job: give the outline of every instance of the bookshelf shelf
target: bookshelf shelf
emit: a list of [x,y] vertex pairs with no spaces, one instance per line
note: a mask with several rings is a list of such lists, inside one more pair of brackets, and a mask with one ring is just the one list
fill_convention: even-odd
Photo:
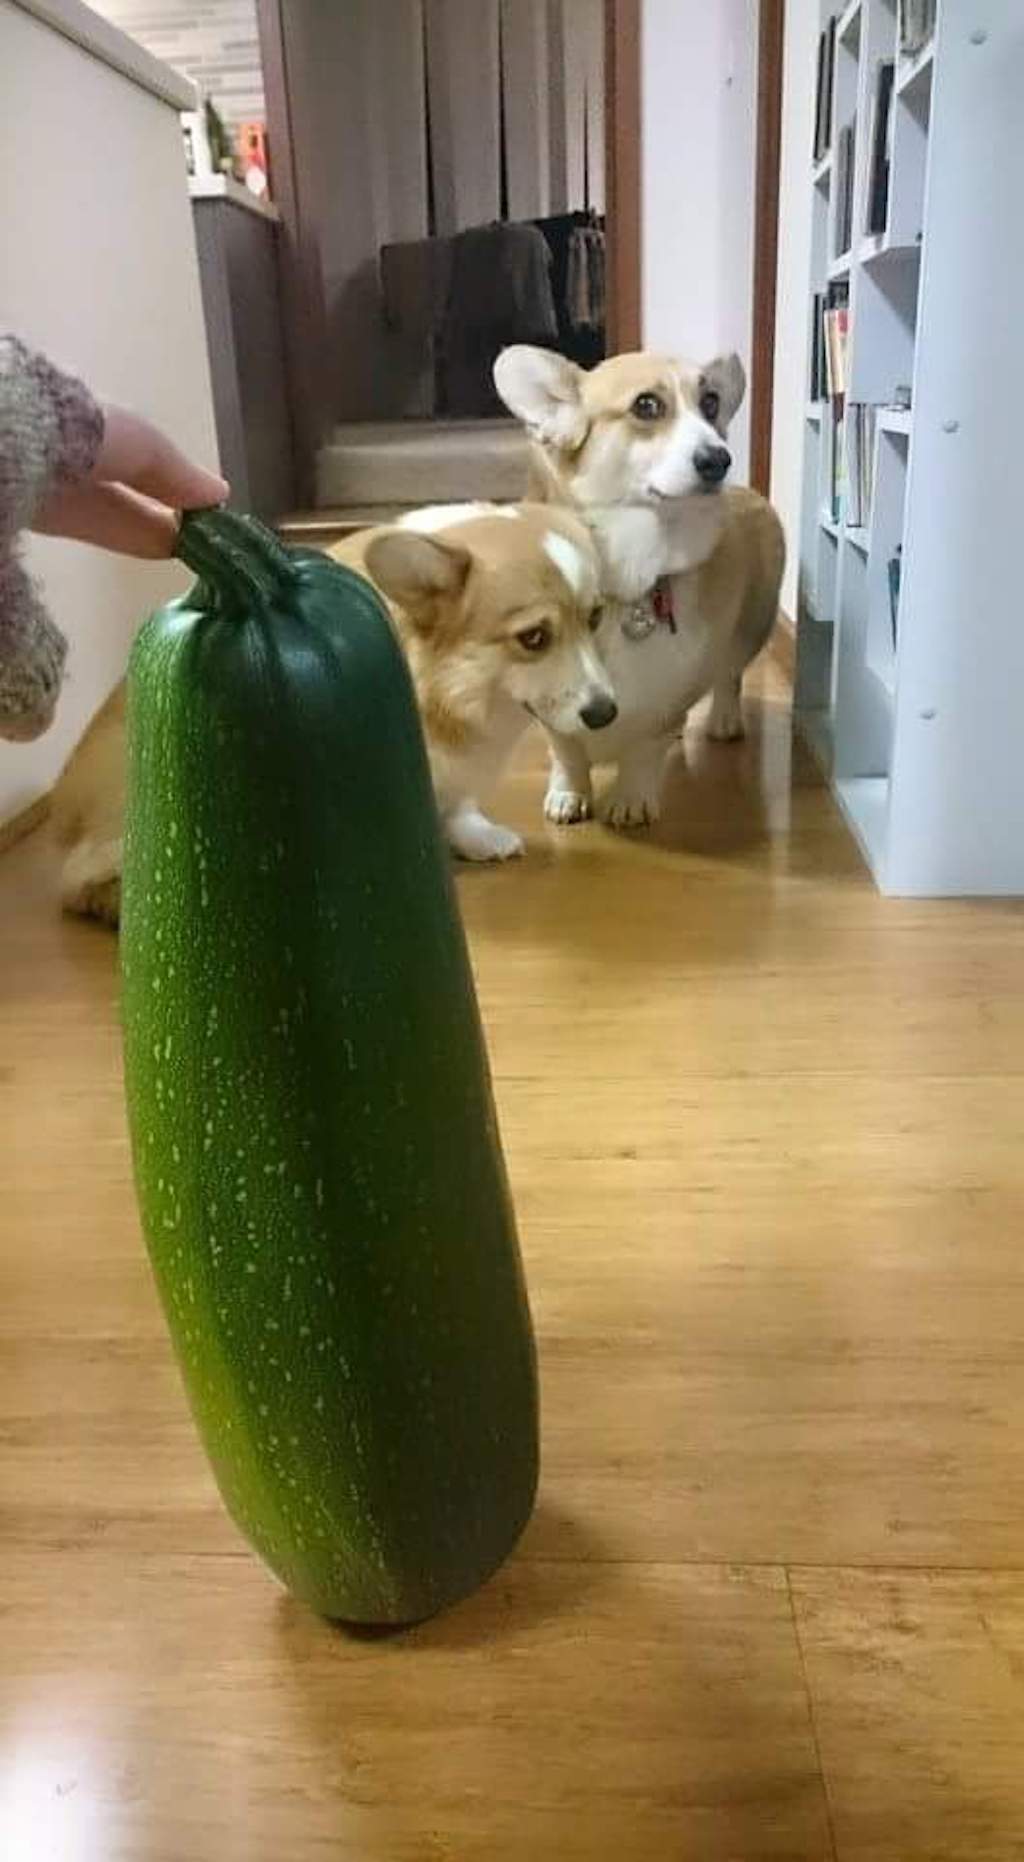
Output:
[[845,43],[858,31],[862,9],[862,0],[850,0],[848,4],[841,14],[837,29],[837,38],[840,43]]
[[858,262],[863,265],[878,264],[887,260],[896,263],[913,262],[920,258],[921,244],[920,239],[904,242],[895,239],[888,233],[864,235],[858,254]]
[[1019,176],[1024,166],[1024,43],[1019,0],[972,0],[968,33],[960,0],[819,0],[816,33],[819,81],[811,187],[810,365],[805,420],[795,696],[796,727],[829,776],[837,802],[881,890],[896,895],[1024,895],[1024,761],[1015,714],[1024,677],[1024,637],[1019,626],[1016,487],[1019,483],[1019,345],[1009,307],[1024,298],[1024,218],[1019,209]]
[[929,76],[934,58],[934,34],[921,49],[913,55],[899,59],[897,67],[896,90],[901,95],[918,85],[922,78]]

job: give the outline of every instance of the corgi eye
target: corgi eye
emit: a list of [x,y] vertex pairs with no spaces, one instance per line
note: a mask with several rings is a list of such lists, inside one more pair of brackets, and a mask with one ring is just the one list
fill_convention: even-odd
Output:
[[717,391],[708,388],[701,395],[699,403],[699,410],[702,416],[710,422],[716,421],[720,411],[720,397]]
[[603,611],[601,607],[596,607],[590,614],[588,618],[588,624],[590,631],[596,633],[601,623]]
[[551,629],[548,623],[541,622],[530,626],[517,633],[516,638],[519,645],[528,653],[535,654],[542,652],[549,646],[551,639]]
[[667,411],[666,404],[662,396],[654,392],[643,392],[637,396],[632,404],[631,411],[636,418],[645,422],[652,422],[662,419]]

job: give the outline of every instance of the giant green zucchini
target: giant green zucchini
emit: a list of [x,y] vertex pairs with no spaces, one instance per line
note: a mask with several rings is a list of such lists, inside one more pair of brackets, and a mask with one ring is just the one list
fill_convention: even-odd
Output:
[[193,1410],[225,1501],[238,1525],[290,1590],[330,1617],[377,1624],[418,1620],[473,1589],[508,1553],[532,1509],[536,1475],[536,1385],[533,1341],[477,1008],[409,676],[389,621],[370,585],[323,556],[288,551],[254,521],[219,512],[186,518],[178,551],[200,578],[193,592],[151,617],[136,642],[129,674],[129,771],[122,928],[126,1088],[138,1195],[148,1247]]

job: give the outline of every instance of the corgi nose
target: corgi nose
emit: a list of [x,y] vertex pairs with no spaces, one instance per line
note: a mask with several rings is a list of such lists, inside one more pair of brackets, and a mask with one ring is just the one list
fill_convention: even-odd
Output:
[[615,720],[618,714],[618,706],[608,694],[598,694],[593,697],[580,709],[579,716],[584,725],[591,730],[599,730],[608,726]]
[[700,479],[707,484],[718,484],[724,479],[732,463],[730,451],[724,446],[708,444],[696,449],[694,455],[694,467]]

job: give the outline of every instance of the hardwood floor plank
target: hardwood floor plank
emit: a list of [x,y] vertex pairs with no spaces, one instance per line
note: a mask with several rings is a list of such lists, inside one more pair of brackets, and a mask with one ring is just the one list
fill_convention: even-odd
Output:
[[525,1862],[709,1862],[823,1862],[828,1853],[824,1806],[785,1582],[781,1573],[513,1564],[465,1607],[398,1639],[353,1638],[320,1623],[282,1597],[253,1561],[170,1556],[124,1565],[96,1552],[77,1557],[73,1595],[63,1595],[66,1563],[27,1552],[5,1560],[5,1646],[0,1695],[5,1711],[9,1862],[68,1855],[89,1862],[280,1862],[281,1858],[367,1857],[367,1862]]
[[802,1648],[812,1692],[815,1724],[831,1802],[839,1862],[1008,1862],[1024,1853],[1024,1768],[1021,1764],[1021,1725],[1024,1714],[1024,1576],[838,1572],[793,1574],[793,1585]]

